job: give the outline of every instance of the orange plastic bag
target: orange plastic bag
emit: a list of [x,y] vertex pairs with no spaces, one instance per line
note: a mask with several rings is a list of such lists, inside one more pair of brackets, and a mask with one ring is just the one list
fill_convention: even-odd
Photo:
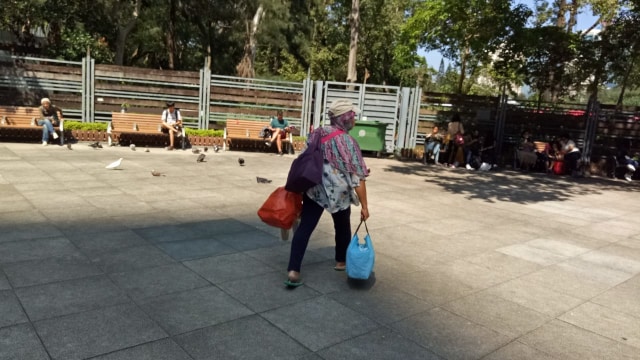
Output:
[[276,227],[284,229],[290,229],[295,221],[300,215],[302,208],[302,194],[290,192],[285,190],[284,187],[278,187],[267,199],[258,211],[257,213],[261,220],[267,224]]

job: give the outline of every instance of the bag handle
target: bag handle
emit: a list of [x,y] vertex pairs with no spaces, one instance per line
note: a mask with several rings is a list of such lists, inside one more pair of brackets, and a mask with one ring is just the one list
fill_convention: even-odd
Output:
[[353,233],[356,234],[357,234],[360,227],[364,222],[366,232],[367,232],[368,235],[369,233],[368,228],[366,224],[366,221],[365,220],[361,220],[361,221],[358,226],[355,232]]

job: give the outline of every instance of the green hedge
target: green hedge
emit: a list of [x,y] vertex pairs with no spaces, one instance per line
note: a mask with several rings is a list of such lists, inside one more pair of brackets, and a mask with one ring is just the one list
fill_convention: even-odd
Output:
[[192,136],[213,137],[223,137],[224,135],[224,130],[214,130],[210,129],[208,130],[204,130],[189,128],[185,128],[185,132],[187,136],[192,135]]
[[64,130],[86,130],[103,131],[107,131],[107,123],[87,123],[75,121],[64,121]]

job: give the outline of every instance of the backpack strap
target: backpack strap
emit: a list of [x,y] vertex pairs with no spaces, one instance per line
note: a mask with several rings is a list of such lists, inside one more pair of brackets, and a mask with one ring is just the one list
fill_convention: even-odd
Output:
[[335,137],[341,134],[345,133],[345,131],[341,130],[337,130],[323,137],[322,138],[321,143],[323,143],[323,144]]

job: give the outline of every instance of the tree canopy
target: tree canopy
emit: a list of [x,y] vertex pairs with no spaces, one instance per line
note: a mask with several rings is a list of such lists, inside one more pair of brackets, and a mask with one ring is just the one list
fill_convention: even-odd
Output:
[[[532,9],[510,0],[360,0],[359,4],[343,0],[122,0],[6,0],[0,15],[0,39],[11,39],[0,43],[0,49],[17,54],[37,55],[79,61],[88,51],[100,63],[177,70],[197,70],[208,65],[214,74],[295,80],[307,78],[336,81],[346,81],[354,7],[358,14],[356,69],[357,82],[389,85],[422,86],[424,90],[498,95],[502,88],[512,89],[514,95],[525,95],[513,89],[528,85],[534,95],[553,101],[579,100],[593,94],[608,96],[616,90],[621,102],[637,104],[635,91],[640,85],[640,52],[636,33],[640,26],[640,0],[536,0]],[[575,32],[577,15],[586,10],[599,19],[591,26],[595,32]],[[427,64],[424,51],[438,50],[447,60],[447,64]]]

